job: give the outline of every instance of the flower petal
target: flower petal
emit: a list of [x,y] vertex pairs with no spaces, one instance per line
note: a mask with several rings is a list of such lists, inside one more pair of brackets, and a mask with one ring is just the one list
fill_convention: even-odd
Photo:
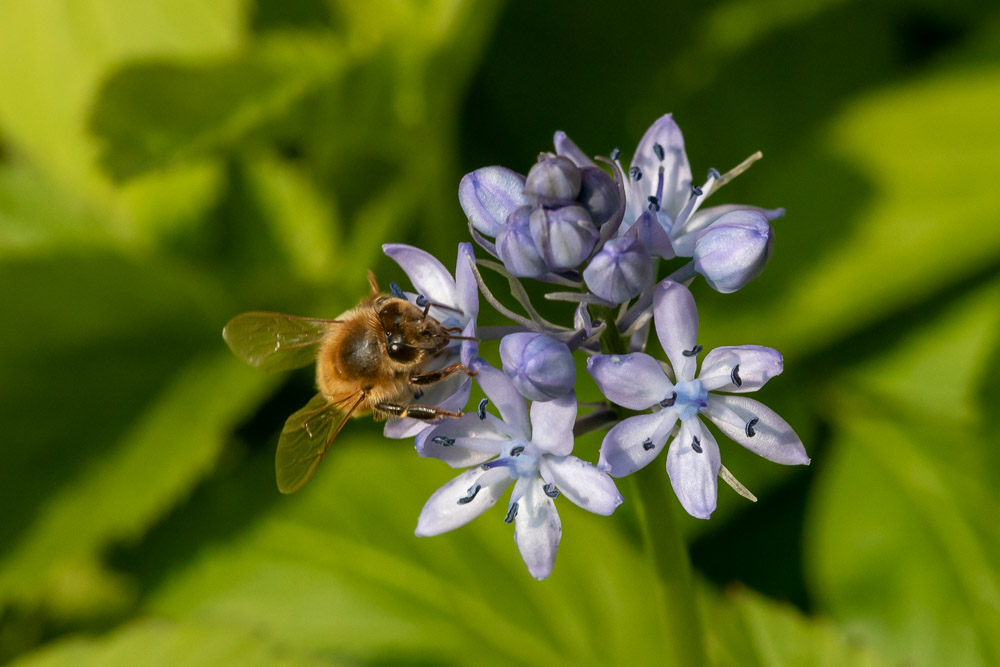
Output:
[[[493,470],[484,472],[479,468],[473,468],[461,474],[437,490],[425,504],[419,517],[415,535],[420,536],[433,536],[452,530],[469,522],[494,505],[512,480],[505,470]],[[480,488],[471,500],[466,500],[471,494],[470,489],[474,489],[478,484]]]
[[[460,341],[460,351],[459,355],[461,363],[465,365],[467,368],[471,368],[470,364],[478,354],[478,346],[479,342],[476,338],[476,322],[474,318],[463,328],[462,335],[467,339]],[[470,385],[472,380],[466,375]]]
[[657,361],[652,357],[643,353],[633,353],[624,355],[595,355],[587,359],[587,368],[603,395],[614,403],[633,410],[644,410],[656,404],[668,396],[673,389],[673,385],[667,377]]
[[694,379],[697,365],[697,352],[698,316],[693,296],[686,286],[671,280],[664,280],[656,289],[654,296],[654,317],[656,333],[670,361],[677,382],[685,382]]
[[772,221],[783,216],[786,211],[782,208],[769,210],[753,206],[736,204],[728,204],[711,207],[703,208],[695,212],[681,228],[671,230],[672,245],[678,257],[693,257],[698,232],[708,227],[722,216],[732,212],[741,211],[756,211],[762,213],[768,221]]
[[737,393],[745,393],[758,390],[771,378],[780,374],[783,369],[783,357],[776,349],[754,345],[720,347],[712,350],[704,358],[699,378],[707,390]]
[[451,307],[462,309],[458,297],[455,281],[442,263],[429,253],[418,248],[404,244],[390,243],[382,246],[384,253],[396,262],[407,275],[417,292],[431,301]]
[[492,415],[487,415],[487,420],[480,420],[476,413],[466,413],[461,418],[444,420],[421,432],[416,436],[415,447],[420,456],[438,458],[454,468],[465,468],[478,465],[502,453],[506,444],[510,439],[503,429],[505,425]]
[[554,144],[557,155],[568,157],[579,167],[592,166],[596,166],[594,162],[562,131],[556,131],[554,137]]
[[459,187],[459,202],[475,229],[488,236],[495,237],[500,226],[514,209],[529,204],[523,193],[525,177],[506,168],[497,166],[492,166],[479,169],[466,175],[461,179]]
[[530,415],[532,434],[531,441],[545,453],[557,456],[566,456],[572,451],[574,442],[573,429],[577,414],[577,403],[575,391],[571,391],[560,398],[549,401],[535,401],[531,403]]
[[714,438],[697,417],[682,421],[680,432],[668,449],[666,467],[673,488],[681,504],[688,513],[695,518],[708,519],[716,507],[718,474],[721,466],[721,459],[718,446]]
[[801,441],[788,424],[772,410],[763,404],[747,397],[734,395],[710,395],[705,413],[719,428],[728,437],[753,452],[773,462],[789,465],[808,465],[810,460]]
[[523,559],[533,577],[540,580],[549,576],[552,571],[561,535],[561,522],[553,501],[543,491],[543,482],[539,477],[529,480],[524,480],[528,485],[520,499],[515,521],[515,541]]
[[489,365],[485,360],[477,357],[469,367],[476,372],[476,381],[483,390],[487,397],[500,413],[503,420],[512,433],[525,440],[531,440],[531,434],[528,411],[525,400],[516,389],[511,381],[505,376],[503,372]]
[[635,416],[625,419],[613,427],[605,436],[599,454],[598,468],[607,472],[613,477],[622,477],[633,473],[647,465],[660,453],[670,434],[678,417],[673,410],[664,410],[655,413]]
[[[689,197],[692,177],[681,131],[669,113],[654,121],[641,139],[633,156],[630,171],[636,167],[643,173],[641,178],[636,184],[639,193],[638,203],[657,192],[660,166],[664,168],[662,195],[660,199],[660,207],[674,220]],[[661,162],[656,146],[660,146],[663,157]]]
[[476,317],[479,309],[478,287],[471,266],[475,261],[472,244],[467,242],[459,243],[455,275],[457,305],[462,311],[464,317],[463,324]]
[[576,505],[591,512],[602,515],[609,515],[624,501],[611,477],[607,473],[590,463],[573,456],[558,457],[546,456],[540,461],[540,470],[544,478],[554,483],[558,490]]

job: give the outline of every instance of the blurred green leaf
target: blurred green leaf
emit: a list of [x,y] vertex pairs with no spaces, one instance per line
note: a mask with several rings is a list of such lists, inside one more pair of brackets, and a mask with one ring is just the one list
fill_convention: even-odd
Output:
[[[826,179],[848,167],[865,185],[829,194],[830,209],[789,209],[789,216],[776,222],[776,255],[784,253],[783,238],[791,238],[796,249],[819,253],[806,268],[800,262],[782,261],[783,271],[768,273],[739,294],[740,302],[754,306],[730,310],[723,299],[706,299],[698,304],[712,324],[706,331],[714,343],[765,342],[792,358],[821,348],[892,313],[919,303],[944,287],[1000,263],[1000,199],[996,195],[992,174],[1000,169],[1000,135],[995,130],[994,110],[1000,105],[1000,70],[996,66],[939,73],[932,77],[873,92],[851,102],[815,140],[837,161],[834,167],[806,147],[801,162],[778,170],[797,200],[821,198],[841,181]],[[831,242],[814,249],[808,239],[817,235]],[[744,341],[746,331],[753,331],[758,340]],[[740,179],[753,179],[753,169]]]
[[939,319],[864,368],[848,371],[830,399],[838,417],[833,443],[816,491],[809,523],[808,563],[820,601],[850,632],[878,646],[888,656],[915,664],[995,664],[1000,658],[1000,536],[994,526],[1000,512],[998,440],[995,429],[984,428],[975,418],[973,393],[983,379],[983,362],[995,354],[1000,330],[1000,302],[995,282],[949,309]]
[[20,667],[53,667],[68,666],[77,667],[119,665],[141,665],[148,667],[183,665],[187,667],[214,667],[220,665],[239,665],[243,667],[300,667],[337,664],[326,660],[321,660],[302,651],[280,650],[254,633],[218,622],[176,623],[163,620],[141,620],[126,625],[109,635],[98,639],[86,638],[72,638],[60,641],[11,663]]
[[[221,350],[215,355],[190,361],[115,445],[107,449],[101,459],[82,466],[51,495],[28,529],[8,549],[0,562],[0,599],[28,596],[60,562],[83,557],[103,548],[110,540],[138,539],[147,524],[167,510],[216,460],[233,426],[273,383],[274,379],[255,373],[230,357],[227,351]],[[53,405],[39,406],[43,413],[53,411]]]
[[500,505],[465,527],[444,536],[423,539],[412,536],[421,506],[437,487],[457,474],[437,461],[417,459],[407,443],[391,443],[358,435],[368,428],[351,423],[306,489],[276,504],[254,526],[229,541],[204,550],[177,567],[149,597],[148,610],[157,615],[192,620],[223,617],[286,646],[363,661],[467,662],[474,655],[476,664],[599,664],[638,661],[664,652],[658,627],[666,621],[656,599],[652,569],[618,532],[613,518],[592,516],[567,502],[558,502],[564,533],[555,572],[546,582],[533,581],[522,563]]
[[[307,173],[293,164],[268,154],[254,156],[247,164],[248,179],[262,210],[262,215],[298,277],[307,282],[335,282],[345,262],[338,262],[338,248],[342,225],[335,202],[330,201],[332,194],[323,195]],[[350,253],[342,252],[342,259],[354,260]]]
[[233,53],[241,43],[244,0],[222,0],[208,4],[195,0],[180,0],[145,8],[127,0],[84,0],[68,3],[57,0],[6,4],[0,24],[0,62],[14,65],[0,68],[0,128],[11,147],[30,161],[53,187],[53,195],[89,209],[118,241],[144,240],[142,230],[162,226],[166,220],[188,221],[191,208],[206,201],[205,188],[212,185],[209,174],[161,174],[159,179],[137,186],[117,187],[110,183],[95,163],[96,144],[88,132],[87,121],[100,84],[109,71],[130,59],[176,57],[194,59]]
[[256,128],[289,112],[291,106],[331,78],[344,65],[344,54],[331,39],[307,39],[298,34],[296,39],[269,38],[243,56],[217,62],[192,65],[168,62],[133,65],[119,71],[106,81],[93,113],[91,129],[102,141],[102,164],[115,179],[124,179],[146,171],[207,154],[232,146]]
[[744,667],[815,666],[826,665],[833,667],[848,665],[853,667],[889,665],[868,649],[844,637],[831,622],[806,618],[794,607],[773,601],[746,589],[733,589],[723,595],[706,592],[709,603],[708,619],[710,655],[714,664],[720,667]]

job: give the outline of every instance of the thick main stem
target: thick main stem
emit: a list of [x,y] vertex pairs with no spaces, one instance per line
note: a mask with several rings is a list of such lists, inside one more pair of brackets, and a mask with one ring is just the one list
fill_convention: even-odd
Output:
[[655,474],[657,470],[644,470],[631,476],[635,493],[638,498],[638,511],[646,547],[651,556],[660,586],[659,594],[666,616],[668,649],[672,654],[674,665],[708,665],[704,629],[693,580],[690,559],[673,510],[673,500],[667,492],[668,487],[663,476]]
[[[664,636],[675,665],[700,666],[708,663],[704,630],[694,584],[688,552],[673,512],[673,501],[668,492],[668,486],[662,473],[657,475],[655,470],[643,470],[631,476],[634,492],[631,496],[636,499],[646,548],[652,559],[659,584],[659,596],[665,612],[666,624]],[[614,324],[614,314],[611,309],[597,308],[598,315],[610,324],[601,340],[601,350],[607,354],[627,354],[627,343],[620,335]]]

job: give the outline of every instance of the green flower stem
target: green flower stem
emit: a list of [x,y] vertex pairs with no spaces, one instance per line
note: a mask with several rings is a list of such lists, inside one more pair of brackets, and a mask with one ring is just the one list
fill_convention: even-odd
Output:
[[642,528],[645,545],[652,558],[660,585],[659,595],[665,614],[667,625],[664,640],[673,658],[672,665],[708,665],[704,629],[697,597],[687,548],[677,522],[674,509],[675,501],[671,496],[664,471],[646,469],[631,476],[633,491],[630,497],[637,499],[637,511]]
[[[672,664],[687,666],[698,666],[708,664],[704,629],[693,580],[690,559],[674,513],[675,501],[669,491],[666,477],[662,470],[642,470],[630,478],[634,492],[629,496],[636,501],[646,549],[652,559],[659,583],[659,596],[665,612],[666,623],[664,640],[673,659]],[[615,314],[610,308],[596,308],[596,315],[610,324],[601,339],[601,350],[607,354],[626,354],[627,344],[613,324]]]

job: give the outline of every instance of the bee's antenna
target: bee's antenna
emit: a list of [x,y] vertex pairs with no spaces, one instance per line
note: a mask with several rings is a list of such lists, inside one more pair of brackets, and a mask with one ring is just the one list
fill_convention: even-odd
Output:
[[420,307],[431,306],[444,310],[462,314],[463,310],[435,302],[428,301],[423,295],[419,295],[416,301],[416,305]]

